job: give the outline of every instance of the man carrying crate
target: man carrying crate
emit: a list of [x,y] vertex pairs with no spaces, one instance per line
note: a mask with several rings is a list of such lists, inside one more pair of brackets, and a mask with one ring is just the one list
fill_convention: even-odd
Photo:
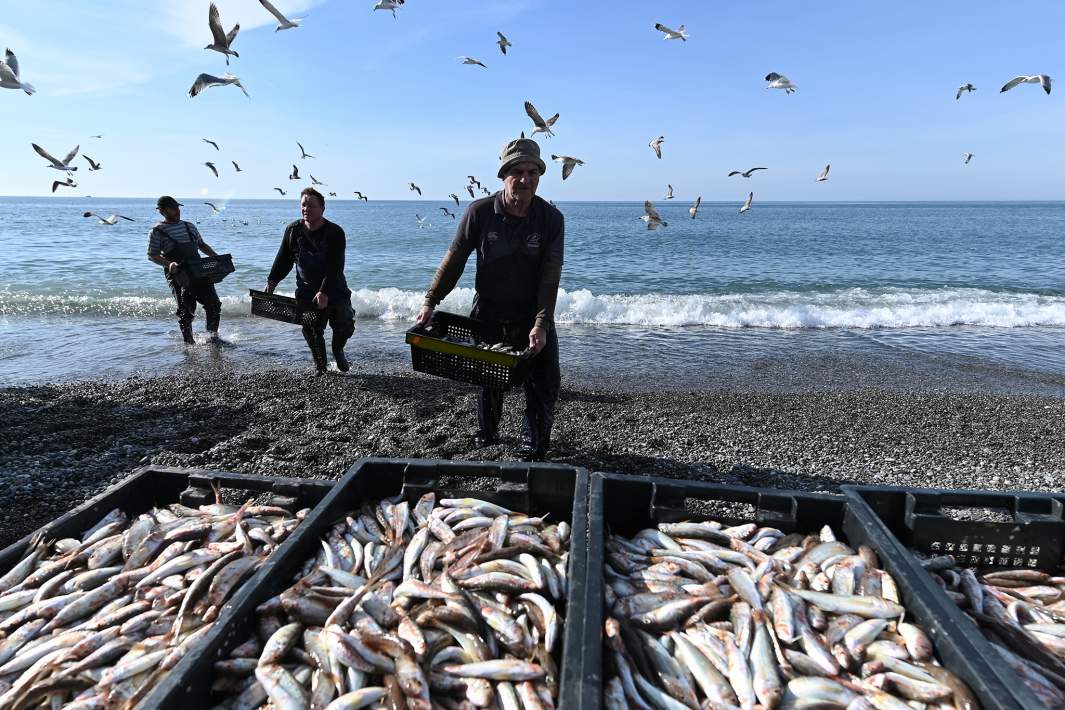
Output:
[[219,343],[218,330],[220,321],[221,303],[213,283],[209,281],[186,279],[184,284],[179,281],[178,273],[184,263],[198,258],[201,251],[210,256],[217,256],[216,252],[204,241],[195,225],[181,220],[180,204],[171,196],[162,196],[157,201],[157,209],[164,219],[150,230],[147,254],[149,260],[163,267],[168,283],[177,302],[177,316],[181,333],[186,344],[195,344],[192,329],[192,323],[198,302],[203,305],[206,316],[206,328],[210,342]]
[[332,350],[337,367],[342,373],[350,369],[343,347],[354,332],[354,315],[344,271],[346,238],[342,227],[324,219],[325,200],[323,194],[309,187],[302,190],[300,204],[302,218],[286,226],[283,239],[272,266],[265,289],[266,293],[271,293],[296,265],[296,299],[306,307],[303,335],[311,350],[317,375],[323,375],[327,369],[324,329],[328,321],[332,329]]
[[[474,308],[471,316],[501,331],[506,342],[521,349],[527,345],[536,354],[523,386],[526,404],[522,427],[522,445],[515,453],[524,460],[543,460],[548,450],[561,380],[558,342],[553,319],[563,261],[564,243],[564,220],[560,211],[535,194],[540,176],[547,170],[536,142],[522,137],[504,145],[498,177],[503,180],[503,190],[473,202],[466,209],[452,243],[441,261],[417,319],[418,324],[428,324],[437,305],[454,289],[472,252],[477,252]],[[493,388],[482,388],[478,405],[479,430],[475,438],[479,447],[496,443],[504,392]]]

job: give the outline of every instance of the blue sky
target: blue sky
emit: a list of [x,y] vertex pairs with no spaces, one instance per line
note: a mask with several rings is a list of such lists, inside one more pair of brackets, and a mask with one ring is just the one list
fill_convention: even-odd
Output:
[[[18,54],[24,80],[36,85],[37,95],[0,90],[0,195],[47,195],[56,175],[29,147],[35,141],[60,157],[76,144],[105,167],[92,174],[79,156],[79,195],[134,196],[275,197],[274,185],[296,193],[304,183],[287,180],[293,161],[344,197],[359,189],[374,199],[415,199],[405,186],[412,180],[434,201],[462,191],[469,173],[494,188],[498,152],[504,141],[531,127],[521,103],[529,98],[545,117],[560,111],[555,138],[538,137],[543,153],[569,154],[585,161],[564,184],[555,163],[541,181],[540,195],[557,200],[661,200],[670,182],[678,199],[741,200],[750,188],[760,200],[1065,199],[1065,55],[1061,50],[1065,2],[750,2],[569,2],[550,0],[409,0],[397,15],[371,11],[374,0],[276,0],[289,15],[308,15],[300,29],[279,32],[256,0],[218,0],[224,26],[242,23],[231,68],[252,94],[249,100],[234,87],[213,88],[191,100],[186,92],[199,72],[224,73],[223,56],[202,49],[209,41],[206,0],[46,0],[22,4],[7,0],[0,12],[0,42]],[[1044,72],[1061,81],[1051,96],[1028,84],[1001,95],[997,89],[1012,76]],[[799,87],[794,95],[765,89],[764,74],[784,73]],[[687,26],[690,42],[664,41],[653,23]],[[750,180],[725,177],[728,170],[769,166]],[[494,43],[500,29],[514,44],[505,58]],[[646,144],[658,134],[666,136],[660,161]],[[954,89],[967,81],[979,88],[955,102]],[[489,68],[461,65],[458,55],[479,57]],[[834,166],[827,184],[813,180],[826,162]],[[298,161],[297,139],[318,159]],[[201,164],[209,159],[223,170],[218,180]],[[201,141],[204,136],[220,143],[221,153]],[[244,172],[236,175],[228,160],[238,160]]]

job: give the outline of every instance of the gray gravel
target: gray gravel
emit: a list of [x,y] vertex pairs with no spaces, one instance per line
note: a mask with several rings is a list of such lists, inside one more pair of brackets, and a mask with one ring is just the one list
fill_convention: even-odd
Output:
[[[518,428],[521,394],[508,398],[504,445],[474,449],[474,389],[438,379],[406,374],[370,373],[312,378],[298,372],[276,371],[253,374],[210,373],[0,389],[0,507],[5,517],[0,546],[12,542],[147,463],[210,468],[262,474],[336,478],[360,456],[495,460],[509,458]],[[798,393],[762,391],[636,392],[581,387],[563,389],[551,459],[597,470],[810,490],[832,490],[843,482],[999,489],[1061,490],[1065,481],[1065,398],[1027,394],[983,394],[862,389]]]

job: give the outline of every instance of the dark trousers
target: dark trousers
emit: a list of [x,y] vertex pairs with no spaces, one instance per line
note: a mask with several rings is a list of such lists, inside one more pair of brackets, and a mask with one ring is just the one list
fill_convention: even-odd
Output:
[[[543,457],[549,448],[555,408],[559,395],[561,383],[558,340],[556,330],[552,327],[547,336],[546,346],[534,358],[528,375],[523,384],[525,399],[525,411],[522,424],[522,434],[523,444]],[[496,434],[501,415],[505,391],[493,388],[482,388],[478,405],[478,418],[482,434],[492,436]]]
[[355,327],[353,311],[349,297],[345,298],[330,299],[327,308],[320,310],[316,309],[313,304],[304,304],[308,308],[304,312],[303,333],[306,338],[317,337],[318,334],[323,334],[327,323],[331,328],[334,342],[345,342],[353,335]]
[[217,333],[220,321],[221,303],[216,291],[214,284],[209,282],[192,282],[187,286],[182,286],[175,279],[170,279],[169,284],[177,303],[176,317],[183,332],[189,330],[193,321],[198,303],[203,305],[206,316],[206,330]]

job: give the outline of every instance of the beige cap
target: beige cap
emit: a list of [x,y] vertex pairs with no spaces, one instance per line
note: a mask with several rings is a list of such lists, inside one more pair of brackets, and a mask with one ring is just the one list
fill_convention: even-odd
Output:
[[539,146],[534,140],[522,137],[508,142],[503,146],[500,157],[501,163],[497,176],[502,179],[508,170],[514,165],[523,162],[532,162],[538,165],[540,174],[543,175],[546,171],[546,163],[541,159]]

